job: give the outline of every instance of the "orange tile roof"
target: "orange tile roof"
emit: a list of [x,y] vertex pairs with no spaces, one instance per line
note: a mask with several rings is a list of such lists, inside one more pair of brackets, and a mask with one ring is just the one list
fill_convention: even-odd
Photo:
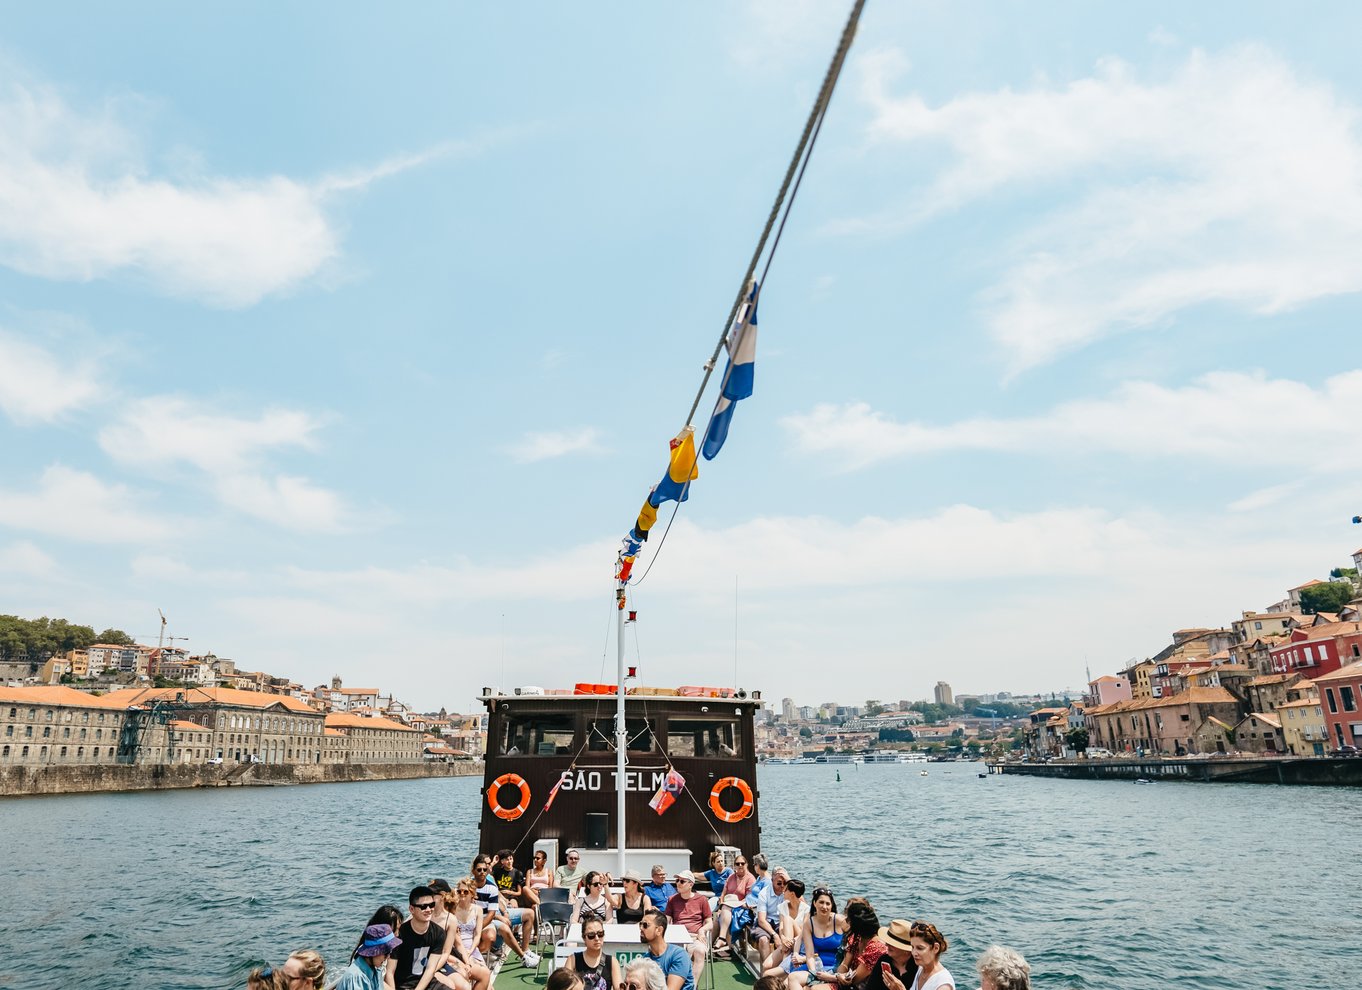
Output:
[[1285,708],[1295,708],[1318,707],[1322,704],[1319,698],[1306,698],[1297,701],[1287,702],[1277,705],[1278,710]]
[[376,695],[380,692],[378,688],[341,688],[338,692],[344,694],[367,695]]
[[1362,677],[1362,660],[1348,665],[1330,673],[1316,676],[1313,679],[1316,685],[1324,682],[1343,681]]
[[1253,712],[1243,718],[1241,722],[1252,718],[1257,719],[1276,729],[1281,729],[1280,719],[1271,713]]
[[168,723],[170,727],[186,730],[191,730],[207,732],[211,731],[206,727],[194,722],[186,720],[180,720],[172,720]]
[[64,685],[46,686],[0,687],[0,701],[21,704],[28,704],[115,709],[120,709],[129,707],[118,699],[107,695],[93,695]]
[[193,704],[218,704],[261,709],[278,706],[295,713],[316,715],[321,713],[299,700],[288,696],[218,687],[214,688],[131,688],[112,692],[106,697],[119,699],[123,704],[129,706],[161,700],[174,700],[177,695],[183,695],[186,702]]
[[1320,584],[1325,583],[1317,579],[1313,579],[1303,584],[1287,590],[1289,591],[1299,591]]
[[420,731],[399,722],[380,717],[367,717],[355,715],[351,713],[329,713],[324,720],[327,728],[358,728],[380,730],[397,730],[416,733]]

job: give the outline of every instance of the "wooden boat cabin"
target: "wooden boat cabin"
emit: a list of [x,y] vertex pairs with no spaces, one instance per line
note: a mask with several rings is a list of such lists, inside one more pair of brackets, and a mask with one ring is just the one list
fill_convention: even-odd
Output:
[[[724,848],[729,861],[738,850],[749,855],[758,851],[760,834],[753,723],[761,694],[717,688],[631,688],[626,695],[626,863],[646,877],[652,864],[661,863],[670,875],[687,868],[701,875],[714,848]],[[617,815],[616,694],[614,685],[578,685],[572,693],[522,687],[509,694],[486,688],[481,699],[489,714],[479,849],[515,849],[519,866],[528,866],[533,848],[546,849],[551,867],[563,864],[567,848],[581,849],[583,867],[616,871]],[[667,790],[672,770],[684,780],[684,788]]]

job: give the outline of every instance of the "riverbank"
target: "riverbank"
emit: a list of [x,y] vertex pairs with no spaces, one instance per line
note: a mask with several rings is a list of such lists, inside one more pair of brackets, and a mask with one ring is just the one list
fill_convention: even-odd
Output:
[[448,763],[277,765],[256,764],[102,765],[73,766],[65,765],[0,767],[0,797],[147,791],[244,786],[287,786],[305,784],[475,776],[482,775],[482,762],[468,760]]
[[1318,757],[1314,758],[1238,757],[1219,759],[1173,759],[1159,758],[1092,760],[1057,760],[1046,763],[989,763],[989,772],[996,774],[1067,779],[1106,780],[1120,779],[1157,781],[1178,780],[1206,782],[1284,784],[1290,785],[1362,787],[1362,759]]

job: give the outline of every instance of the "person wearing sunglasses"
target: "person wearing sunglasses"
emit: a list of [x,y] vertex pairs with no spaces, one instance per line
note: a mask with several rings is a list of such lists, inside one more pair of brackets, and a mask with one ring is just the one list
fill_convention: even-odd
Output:
[[585,877],[583,892],[574,905],[569,924],[576,924],[595,917],[605,924],[611,923],[613,918],[613,905],[606,891],[606,879],[604,874],[597,871],[589,871]]
[[582,923],[582,937],[586,947],[572,956],[567,966],[581,978],[584,990],[615,990],[620,985],[621,977],[619,966],[613,955],[604,952],[605,926],[602,920],[591,918]]
[[670,922],[685,927],[692,937],[690,948],[694,979],[698,982],[704,967],[712,935],[714,922],[707,898],[695,891],[696,879],[691,870],[680,871],[677,877],[678,892],[668,902],[665,912]]
[[574,848],[566,850],[566,864],[557,867],[554,874],[555,886],[567,888],[570,892],[575,892],[585,873],[580,861],[580,851]]
[[734,909],[745,900],[756,882],[756,877],[748,871],[746,857],[740,854],[734,860],[733,871],[725,883],[720,896],[719,921],[717,927],[718,936],[714,947],[716,952],[726,952],[728,947],[728,938],[732,925]]
[[398,990],[425,990],[445,961],[444,950],[448,932],[430,920],[434,911],[437,895],[430,886],[420,885],[411,889],[409,896],[410,916],[397,931],[401,943],[392,956],[393,986]]
[[322,957],[315,950],[299,950],[292,953],[277,971],[282,980],[284,990],[321,990],[325,983],[326,973],[326,965]]
[[647,957],[660,967],[665,978],[666,990],[695,990],[695,983],[690,954],[681,946],[668,943],[666,939],[668,920],[664,913],[655,909],[648,909],[640,923],[640,941],[648,946]]

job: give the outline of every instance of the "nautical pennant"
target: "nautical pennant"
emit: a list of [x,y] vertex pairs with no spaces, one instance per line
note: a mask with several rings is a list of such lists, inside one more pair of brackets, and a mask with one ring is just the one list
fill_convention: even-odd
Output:
[[754,365],[758,331],[757,320],[758,284],[753,280],[748,295],[737,315],[727,340],[727,347],[729,355],[721,392],[707,429],[702,449],[703,456],[709,461],[715,458],[726,441],[736,402],[752,395],[754,383]]
[[689,496],[689,482],[698,478],[698,471],[694,437],[694,427],[687,425],[670,443],[670,462],[667,472],[648,496],[648,503],[654,510],[665,501],[686,501]]

